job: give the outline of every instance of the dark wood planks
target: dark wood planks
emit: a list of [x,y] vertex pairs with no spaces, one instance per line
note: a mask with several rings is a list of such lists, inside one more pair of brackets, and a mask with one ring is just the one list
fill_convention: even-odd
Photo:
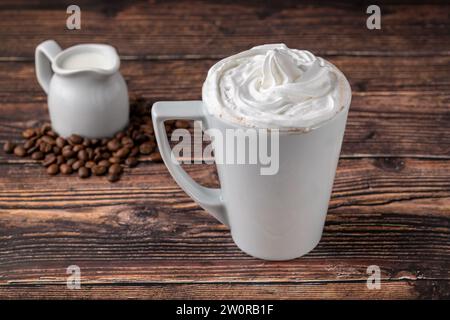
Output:
[[0,31],[1,46],[0,55],[3,59],[32,58],[35,46],[44,39],[56,39],[64,46],[82,42],[107,42],[115,45],[123,56],[145,58],[181,57],[186,58],[223,57],[262,43],[284,42],[293,47],[306,48],[323,55],[334,54],[365,55],[410,55],[414,56],[427,54],[448,55],[450,51],[450,22],[448,18],[449,4],[444,2],[432,5],[423,4],[403,5],[380,4],[382,11],[382,30],[372,31],[366,28],[367,4],[336,3],[311,1],[300,3],[296,1],[248,1],[236,3],[217,1],[161,1],[155,2],[121,1],[94,3],[86,1],[78,1],[82,11],[82,30],[68,31],[65,26],[67,4],[50,1],[31,2],[23,1],[4,1],[0,6],[0,20],[2,24]]
[[[436,57],[431,60],[425,57],[393,58],[387,59],[379,57],[331,57],[332,61],[348,75],[353,89],[353,98],[343,148],[343,156],[408,156],[450,158],[450,77],[450,57]],[[122,69],[131,93],[145,97],[149,102],[163,100],[201,99],[201,86],[208,68],[213,64],[214,60],[168,60],[166,61],[124,61]],[[3,128],[0,132],[0,140],[14,139],[25,126],[48,117],[45,104],[46,98],[35,79],[33,62],[2,62],[0,70],[0,124]]]
[[[62,294],[63,289],[52,286],[65,281],[65,268],[72,263],[81,267],[89,291],[64,295],[108,297],[108,287],[117,284],[136,283],[136,288],[122,291],[123,296],[142,290],[147,297],[168,297],[172,292],[171,287],[181,288],[183,283],[196,284],[173,297],[204,297],[202,292],[228,284],[227,293],[220,297],[240,296],[239,292],[246,283],[264,297],[316,297],[320,294],[337,298],[358,296],[357,288],[364,288],[367,267],[372,264],[380,265],[389,293],[360,292],[359,297],[431,297],[434,293],[428,292],[426,296],[421,290],[433,281],[443,295],[447,294],[450,265],[450,220],[448,213],[450,198],[450,163],[439,160],[391,159],[345,159],[340,162],[323,237],[319,246],[306,257],[288,262],[267,262],[253,259],[240,251],[233,243],[227,229],[197,207],[175,184],[161,164],[143,164],[117,184],[111,185],[102,179],[78,180],[66,178],[61,176],[50,180],[39,174],[40,168],[14,165],[3,166],[0,199],[0,290],[8,288],[20,295],[22,285],[41,284]],[[217,185],[213,166],[187,166],[188,171],[198,181],[212,186]],[[345,284],[354,284],[345,290]],[[41,291],[32,293],[39,297]]]
[[96,285],[90,284],[82,286],[80,290],[69,290],[63,285],[29,284],[0,287],[0,296],[6,296],[10,299],[57,299],[63,297],[67,299],[191,299],[210,300],[213,293],[215,299],[246,299],[250,300],[259,299],[291,300],[298,299],[431,299],[448,298],[448,292],[450,285],[449,280],[422,280],[418,281],[400,280],[382,283],[382,290],[368,290],[365,281],[352,282],[344,281],[336,281],[332,283],[321,282],[276,284],[272,283],[255,285],[226,283],[179,284],[175,283],[142,283],[123,285]]
[[[202,82],[209,67],[218,59],[260,43],[285,42],[292,47],[306,48],[331,60],[349,76],[353,91],[353,100],[324,234],[320,245],[307,256],[288,262],[270,262],[257,260],[245,255],[233,244],[228,229],[214,220],[178,188],[163,165],[146,161],[115,185],[95,177],[86,181],[60,176],[48,180],[43,169],[30,161],[6,156],[0,151],[0,296],[6,298],[242,298],[246,299],[365,298],[425,299],[450,297],[450,139],[450,57],[449,4],[382,4],[382,31],[370,31],[365,28],[365,5],[287,1],[273,6],[259,1],[231,4],[219,1],[146,2],[134,1],[94,4],[79,0],[82,11],[82,31],[69,31],[64,28],[66,5],[49,1],[19,1],[2,1],[0,9],[0,142],[16,138],[24,127],[47,118],[44,94],[36,83],[32,59],[36,44],[48,38],[56,39],[65,47],[81,42],[108,42],[116,46],[123,58],[122,70],[132,92],[151,101],[199,99]],[[196,180],[208,186],[218,186],[214,166],[185,166]],[[66,268],[70,263],[82,267],[82,291],[66,290]],[[366,267],[371,264],[380,265],[382,274],[382,290],[368,290]]]
[[[353,91],[356,95],[363,95],[380,94],[394,96],[414,93],[427,94],[448,94],[450,83],[450,56],[428,57],[392,57],[387,59],[383,57],[354,57],[341,56],[337,57],[329,57],[329,60],[342,70],[348,77]],[[142,95],[156,99],[195,99],[201,97],[201,87],[208,70],[217,60],[204,60],[123,61],[121,70],[125,77],[132,93]],[[0,85],[2,89],[0,93],[0,103],[13,102],[45,101],[45,96],[36,81],[34,62],[0,62]],[[441,104],[440,106],[449,110],[448,104]],[[421,110],[419,105],[411,109]]]

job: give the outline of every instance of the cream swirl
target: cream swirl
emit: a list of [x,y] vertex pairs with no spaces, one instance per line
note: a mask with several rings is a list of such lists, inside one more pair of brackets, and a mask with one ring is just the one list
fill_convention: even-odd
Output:
[[314,56],[311,52],[292,49],[283,44],[272,44],[259,46],[224,59],[215,64],[209,71],[203,87],[203,99],[210,113],[223,118],[252,127],[281,128],[312,128],[331,118],[343,108],[345,98],[339,92],[349,91],[348,83],[342,73],[330,63],[320,58]]

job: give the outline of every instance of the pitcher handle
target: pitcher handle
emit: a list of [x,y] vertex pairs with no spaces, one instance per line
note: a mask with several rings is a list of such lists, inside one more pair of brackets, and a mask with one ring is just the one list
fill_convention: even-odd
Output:
[[169,120],[181,119],[192,120],[199,120],[205,123],[205,115],[203,111],[203,105],[202,101],[164,101],[153,104],[152,111],[152,118],[157,141],[163,161],[174,179],[183,190],[197,203],[223,224],[229,226],[229,222],[227,216],[225,207],[221,195],[221,190],[216,188],[209,188],[202,186],[193,180],[182,168],[178,162],[172,154],[165,129],[164,121]]
[[55,57],[58,53],[62,51],[61,47],[53,40],[48,40],[43,42],[36,47],[35,54],[35,63],[37,80],[46,94],[48,94],[50,81],[53,74],[52,68],[51,66],[53,62]]

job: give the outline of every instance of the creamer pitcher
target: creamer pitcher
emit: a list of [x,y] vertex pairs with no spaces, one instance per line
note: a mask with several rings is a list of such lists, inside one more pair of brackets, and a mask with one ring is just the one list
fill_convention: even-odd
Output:
[[118,131],[122,129],[128,124],[129,116],[129,104],[127,86],[119,71],[120,60],[116,50],[112,46],[100,44],[84,44],[73,46],[63,51],[54,40],[47,40],[39,45],[35,52],[36,74],[39,83],[48,96],[48,105],[52,127],[60,136],[67,137],[74,134],[92,138],[99,138],[111,136]]

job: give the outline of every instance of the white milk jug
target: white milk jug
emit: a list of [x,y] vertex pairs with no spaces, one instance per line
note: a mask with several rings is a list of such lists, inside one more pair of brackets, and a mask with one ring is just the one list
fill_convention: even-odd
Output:
[[35,53],[36,74],[39,83],[48,96],[48,105],[52,127],[59,135],[66,137],[75,134],[91,138],[99,138],[108,137],[127,126],[129,118],[129,104],[127,86],[119,71],[120,60],[116,50],[112,46],[100,44],[84,44],[73,46],[63,51],[54,40],[48,40],[37,46]]

